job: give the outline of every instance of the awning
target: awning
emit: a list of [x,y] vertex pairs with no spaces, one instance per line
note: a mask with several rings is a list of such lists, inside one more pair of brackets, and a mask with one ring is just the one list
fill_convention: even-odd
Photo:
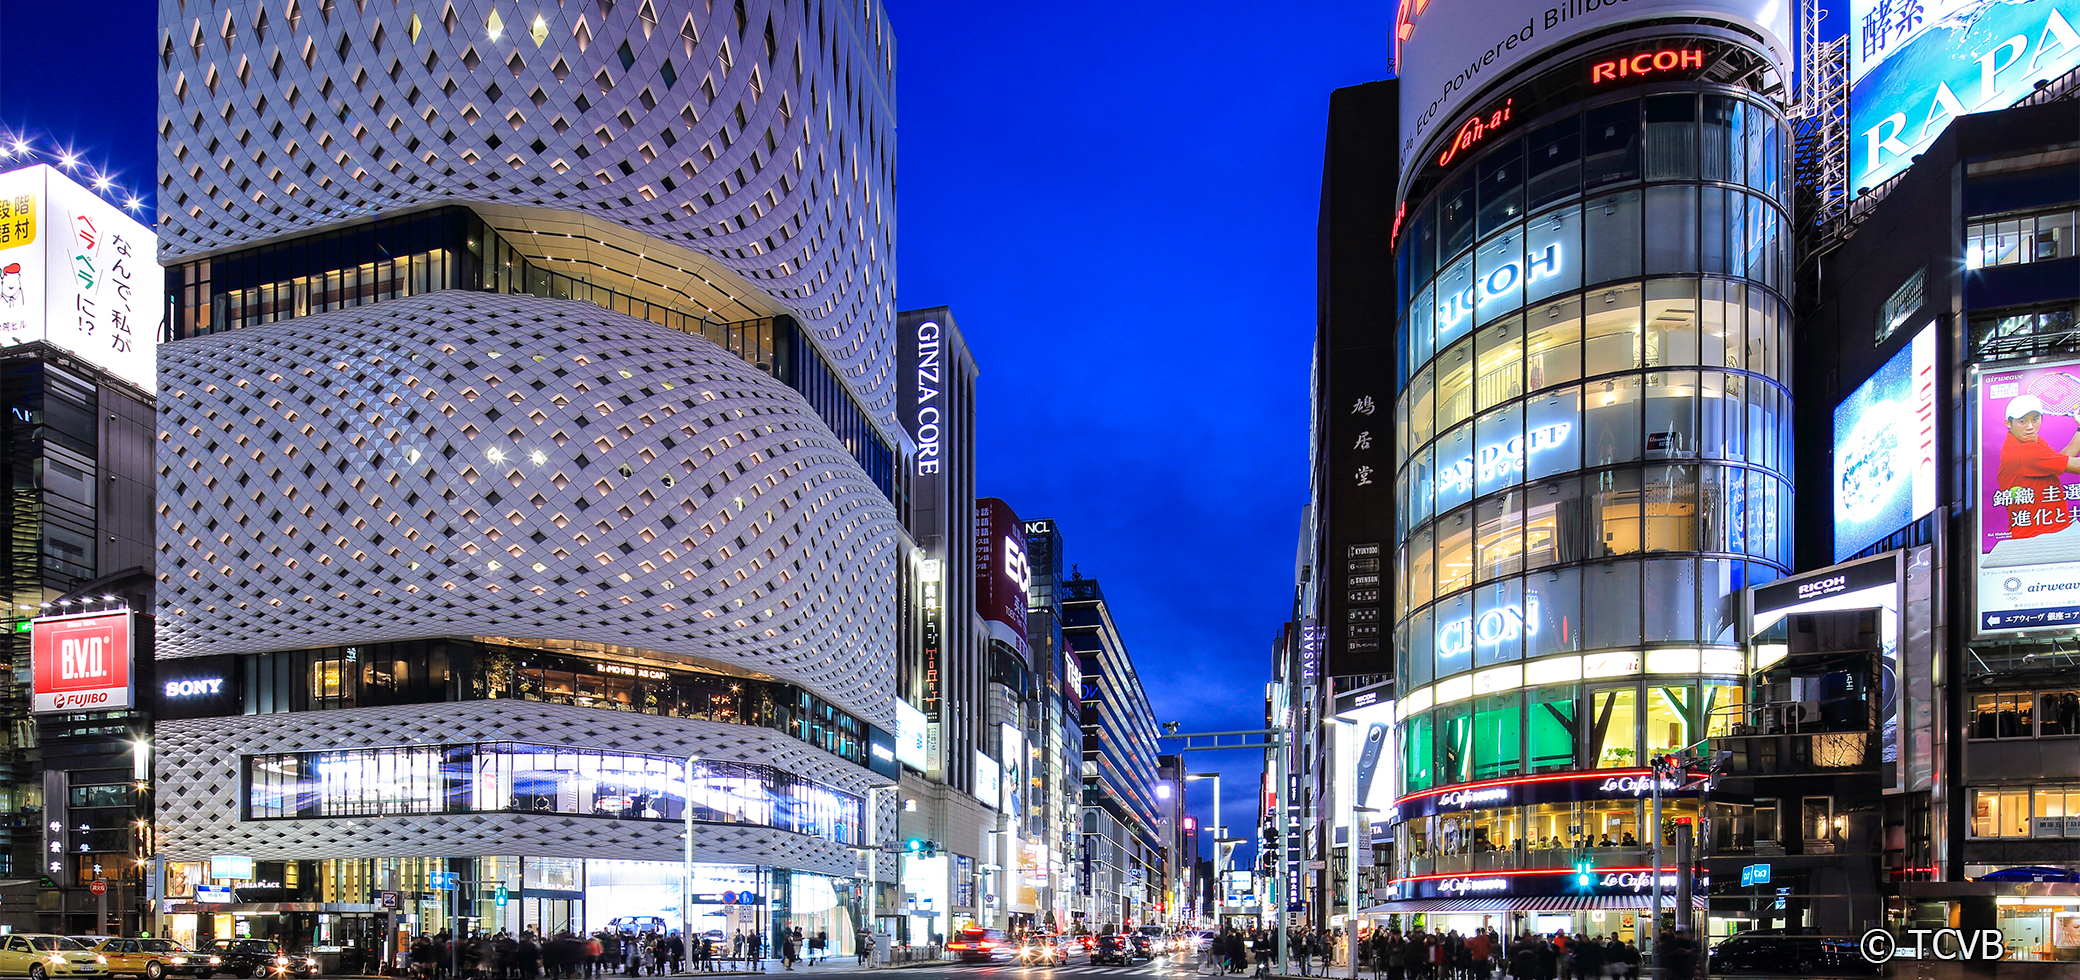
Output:
[[[1409,899],[1385,903],[1361,910],[1360,915],[1376,915],[1445,912],[1463,912],[1476,913],[1509,911],[1556,912],[1605,910],[1648,910],[1651,904],[1651,895],[1569,896],[1541,896],[1537,897],[1448,899],[1442,898]],[[1692,895],[1693,909],[1706,909],[1706,896]],[[1674,894],[1663,894],[1663,908],[1673,909],[1676,901]]]

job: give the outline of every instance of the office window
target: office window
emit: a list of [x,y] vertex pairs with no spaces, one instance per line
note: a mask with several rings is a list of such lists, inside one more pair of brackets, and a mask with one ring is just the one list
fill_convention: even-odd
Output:
[[2031,721],[2035,698],[2032,692],[1981,692],[1972,695],[1973,738],[2028,738],[2035,734]]

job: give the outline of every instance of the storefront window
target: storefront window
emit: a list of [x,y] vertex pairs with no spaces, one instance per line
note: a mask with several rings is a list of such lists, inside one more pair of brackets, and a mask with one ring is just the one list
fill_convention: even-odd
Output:
[[1590,554],[1586,538],[1590,522],[1580,491],[1580,478],[1568,477],[1528,486],[1525,491],[1526,554],[1525,567],[1533,569],[1554,564],[1565,564],[1581,560]]
[[1436,713],[1439,739],[1438,752],[1438,769],[1440,785],[1448,785],[1469,782],[1473,779],[1475,749],[1472,707],[1471,702],[1461,702],[1439,709]]
[[[1646,188],[1645,195],[1644,270],[1648,275],[1697,271],[1698,255],[1697,243],[1698,227],[1697,187],[1691,185],[1667,185]],[[1691,363],[1670,361],[1665,363]]]
[[1975,837],[2030,837],[2030,794],[2028,788],[2018,789],[1972,789],[1971,835]]
[[1651,467],[1643,472],[1642,504],[1643,508],[1642,543],[1644,552],[1699,551],[1698,528],[1697,467],[1688,465]]
[[1706,682],[1702,687],[1701,713],[1704,720],[1706,738],[1717,738],[1730,734],[1733,725],[1745,723],[1745,690],[1741,685]]
[[1528,401],[1524,408],[1525,430],[1523,460],[1525,479],[1536,479],[1580,469],[1582,437],[1581,406],[1581,390],[1578,385],[1551,390]]
[[1527,363],[1526,372],[1528,389],[1535,391],[1581,378],[1582,364],[1581,299],[1572,295],[1533,309],[1527,316]]
[[1638,803],[1594,803],[1583,806],[1583,834],[1581,846],[1585,848],[1635,848],[1641,846],[1643,827]]
[[2041,709],[2038,715],[2039,732],[2043,736],[2057,736],[2080,735],[2080,691],[2043,692],[2040,696]]
[[1600,557],[1636,554],[1641,550],[1641,473],[1635,469],[1604,471],[1586,478],[1591,489],[1589,504],[1591,556]]
[[1522,768],[1521,761],[1523,695],[1519,693],[1504,694],[1476,699],[1474,721],[1474,749],[1476,756],[1473,778],[1479,780],[1518,775]]
[[1526,597],[1525,616],[1528,624],[1535,624],[1535,630],[1527,626],[1525,639],[1526,657],[1533,660],[1553,654],[1572,652],[1580,649],[1581,610],[1580,587],[1581,570],[1576,568],[1531,573],[1527,578],[1523,589]]
[[1523,493],[1514,491],[1483,500],[1476,506],[1478,580],[1485,581],[1519,572],[1523,569],[1524,546],[1523,533]]
[[2029,692],[1986,692],[1973,694],[1974,724],[1972,738],[2024,738],[2033,736],[2032,718],[2033,694]]
[[1580,117],[1568,117],[1532,131],[1527,141],[1528,206],[1535,209],[1578,193],[1581,187],[1582,123]]
[[[1641,426],[1640,379],[1636,374],[1589,382],[1585,392],[1585,463],[1590,466],[1602,466],[1640,460],[1642,440]],[[1628,336],[1628,343],[1637,338]]]
[[1476,409],[1483,412],[1523,395],[1523,318],[1516,316],[1484,328],[1477,334]]
[[1590,705],[1590,744],[1595,747],[1597,753],[1594,764],[1595,768],[1620,768],[1639,765],[1637,688],[1628,687],[1592,690]]
[[1590,650],[1636,647],[1641,643],[1641,595],[1640,562],[1614,562],[1583,568],[1584,637],[1583,647]]
[[1474,458],[1473,435],[1474,426],[1467,424],[1447,432],[1436,444],[1437,485],[1435,506],[1437,513],[1442,514],[1470,500],[1474,486]]
[[1696,689],[1686,684],[1678,685],[1653,684],[1649,686],[1645,725],[1646,754],[1649,758],[1686,749],[1696,740],[1692,733],[1692,720],[1695,710]]
[[1434,785],[1433,766],[1432,721],[1426,712],[1409,717],[1403,724],[1403,761],[1404,795],[1430,788]]
[[1517,402],[1506,407],[1489,412],[1476,422],[1475,461],[1476,493],[1484,495],[1523,481],[1526,451],[1523,406]]
[[1643,639],[1645,643],[1693,642],[1697,640],[1697,601],[1700,595],[1696,563],[1692,558],[1646,561],[1642,567],[1644,594],[1648,599],[1643,604]]
[[1576,701],[1576,687],[1562,686],[1537,689],[1529,693],[1527,723],[1530,767],[1533,773],[1572,769],[1575,765],[1575,748],[1580,727]]

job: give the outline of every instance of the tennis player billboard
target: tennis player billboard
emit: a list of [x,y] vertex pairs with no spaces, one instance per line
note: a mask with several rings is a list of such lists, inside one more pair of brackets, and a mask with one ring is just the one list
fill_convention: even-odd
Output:
[[1974,380],[1979,481],[1976,505],[1980,527],[1977,576],[1979,633],[1998,634],[2080,626],[2080,533],[2072,514],[2072,501],[2080,501],[2080,360],[2064,360],[2017,367],[1979,369]]

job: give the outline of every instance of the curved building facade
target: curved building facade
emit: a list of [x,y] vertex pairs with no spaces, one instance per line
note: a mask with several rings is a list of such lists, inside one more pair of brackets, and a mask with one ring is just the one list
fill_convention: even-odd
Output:
[[[1403,73],[1404,194],[1393,235],[1401,300],[1396,425],[1394,590],[1386,619],[1396,654],[1399,796],[1387,819],[1396,826],[1395,909],[1430,914],[1432,927],[1637,934],[1652,885],[1649,759],[1726,731],[1742,701],[1741,592],[1789,567],[1791,139],[1782,117],[1782,24],[1669,3],[1582,25],[1534,18],[1521,39],[1485,86],[1449,86],[1450,100],[1429,101],[1424,75]],[[1418,22],[1405,27],[1406,66],[1424,44],[1459,44],[1451,24]],[[1666,818],[1696,817],[1699,804],[1669,785]]]
[[880,6],[763,0],[628,0],[524,9],[489,2],[359,6],[323,0],[262,0],[204,9],[162,3],[161,251],[170,290],[158,439],[159,577],[153,786],[169,935],[192,940],[250,934],[395,958],[413,934],[703,931],[828,934],[843,953],[868,918],[858,846],[893,835],[894,748],[896,659],[909,540],[899,520],[904,442],[893,425],[893,39]]
[[598,929],[642,915],[676,926],[687,854],[694,855],[693,893],[752,892],[771,904],[728,911],[756,930],[766,910],[833,933],[854,923],[836,900],[866,836],[870,742],[893,725],[893,585],[901,531],[892,508],[801,396],[710,341],[577,301],[444,291],[167,344],[161,360],[159,728],[160,852],[178,869],[224,854],[244,855],[319,911],[309,929],[350,933],[369,889],[414,891],[453,870],[494,900],[484,917],[513,932]]
[[[695,4],[639,0],[522,9],[485,2],[369,6],[321,0],[255,0],[207,8],[166,0],[160,6],[162,64],[159,203],[162,262],[198,259],[443,202],[561,213],[562,223],[528,222],[520,243],[529,258],[559,271],[628,273],[725,322],[786,309],[810,328],[820,348],[876,417],[893,410],[894,221],[894,37],[880,6],[758,0]],[[746,311],[739,298],[763,292]]]

